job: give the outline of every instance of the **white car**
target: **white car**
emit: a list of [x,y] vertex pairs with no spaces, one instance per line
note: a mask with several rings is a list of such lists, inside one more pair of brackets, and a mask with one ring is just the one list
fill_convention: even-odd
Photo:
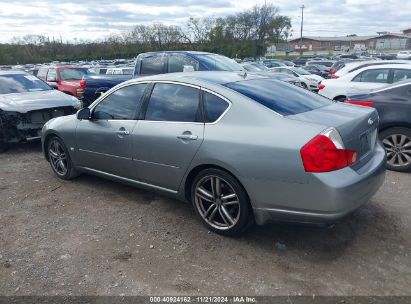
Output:
[[308,89],[312,91],[318,91],[320,82],[325,79],[323,77],[313,74],[312,74],[305,70],[301,68],[286,66],[282,67],[279,67],[271,68],[270,71],[275,72],[277,72],[289,74],[299,78],[302,87],[306,89]]
[[366,91],[383,87],[396,82],[408,79],[411,79],[411,64],[384,64],[386,65],[368,66],[354,71],[336,79],[327,79],[322,81],[319,87],[319,94],[334,100],[340,101],[344,101],[348,93]]
[[410,64],[410,62],[406,60],[372,60],[368,61],[358,61],[350,62],[346,63],[344,67],[339,70],[335,73],[333,78],[338,78],[355,71],[369,66],[373,66],[391,64]]
[[400,59],[407,59],[407,60],[411,59],[411,51],[401,51],[397,54],[397,58]]

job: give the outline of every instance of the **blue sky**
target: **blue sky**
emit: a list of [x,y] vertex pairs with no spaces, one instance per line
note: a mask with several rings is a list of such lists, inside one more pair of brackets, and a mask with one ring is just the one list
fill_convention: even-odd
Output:
[[[184,26],[189,17],[216,16],[223,16],[238,12],[257,4],[263,4],[264,0],[128,0],[74,0],[70,1],[62,0],[14,0],[10,1],[0,0],[0,42],[5,42],[16,36],[22,36],[28,34],[42,34],[46,36],[58,38],[62,37],[64,41],[78,39],[99,39],[131,28],[136,24],[146,24],[154,22],[159,22]],[[399,0],[326,0],[319,1],[311,0],[302,1],[298,0],[277,0],[272,3],[280,8],[281,13],[292,18],[293,32],[293,37],[299,37],[300,17],[300,7],[303,2],[306,7],[304,15],[305,23],[304,35],[338,36],[355,33],[361,35],[374,34],[378,31],[400,32],[403,28],[411,28],[411,1]]]

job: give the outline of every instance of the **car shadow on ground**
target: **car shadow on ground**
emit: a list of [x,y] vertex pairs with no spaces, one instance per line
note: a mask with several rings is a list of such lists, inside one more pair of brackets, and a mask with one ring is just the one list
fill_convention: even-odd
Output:
[[[374,203],[372,200],[356,211],[332,225],[324,226],[318,226],[294,223],[273,223],[262,226],[252,226],[241,236],[229,239],[235,243],[242,243],[272,252],[273,244],[278,251],[302,253],[312,258],[332,261],[336,259],[352,247],[354,242],[365,239],[377,239],[382,235],[395,235],[399,228],[394,224],[396,220],[382,205]],[[177,216],[189,219],[183,225],[196,226],[183,230],[183,233],[191,233],[197,229],[206,229],[199,224],[200,220],[195,218],[191,205],[167,197],[159,193],[143,190],[87,174],[84,174],[71,182],[77,183],[87,189],[101,189],[123,200],[138,204],[149,204],[154,201],[164,201],[160,206],[156,204],[152,208],[163,208],[171,216]],[[41,145],[38,141],[24,144],[12,145],[6,153],[15,154],[22,154],[30,152],[41,153]],[[207,237],[214,237],[221,240],[225,238],[212,234]]]

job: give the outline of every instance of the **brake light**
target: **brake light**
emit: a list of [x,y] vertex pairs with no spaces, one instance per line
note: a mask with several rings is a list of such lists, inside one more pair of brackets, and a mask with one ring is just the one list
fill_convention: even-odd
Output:
[[370,101],[365,101],[351,100],[347,100],[346,103],[358,105],[363,106],[369,107],[373,107],[374,103]]
[[331,74],[331,78],[334,79],[338,79],[339,77],[339,76],[335,74]]
[[333,74],[337,71],[333,68],[330,68],[329,71],[329,73]]
[[318,88],[320,89],[318,90],[321,90],[325,88],[325,85],[324,84],[320,84]]
[[80,82],[80,87],[83,91],[85,89],[86,85],[86,80],[84,79],[83,78]]
[[306,172],[313,172],[317,173],[322,172],[328,172],[341,169],[354,164],[357,160],[357,152],[353,150],[346,150],[343,145],[340,135],[335,129],[332,128],[318,135],[301,148],[300,152],[304,167]]

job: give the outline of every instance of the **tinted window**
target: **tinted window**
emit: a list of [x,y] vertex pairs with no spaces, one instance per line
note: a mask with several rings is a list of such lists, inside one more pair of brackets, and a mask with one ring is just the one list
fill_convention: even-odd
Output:
[[198,70],[198,62],[187,56],[183,55],[170,55],[168,61],[168,71],[169,73],[178,72],[190,71],[190,69],[196,71]]
[[140,74],[147,75],[161,74],[164,70],[163,68],[164,64],[163,61],[162,56],[156,55],[158,56],[154,56],[144,57],[141,62],[141,67]]
[[389,70],[387,69],[371,69],[373,70],[368,70],[364,71],[355,77],[352,81],[357,82],[363,82],[382,83],[386,83],[388,82],[388,78]]
[[286,83],[270,79],[256,79],[225,84],[225,86],[230,88],[250,98],[276,112],[283,115],[292,115],[313,110],[333,103],[332,101],[319,95]]
[[244,70],[240,64],[229,58],[224,56],[213,54],[205,54],[203,55],[196,55],[196,56],[206,68],[206,70],[231,71],[242,71]]
[[213,94],[204,91],[203,98],[206,116],[206,122],[213,122],[217,120],[224,112],[228,107],[229,106],[228,102],[227,102],[221,98]]
[[5,75],[0,75],[0,94],[18,93],[39,91],[52,90],[52,88],[45,83],[43,81],[32,75],[26,74],[7,74]]
[[180,85],[159,83],[155,85],[148,104],[145,118],[146,120],[161,121],[173,121],[190,122],[201,121],[201,117],[199,107],[199,90],[195,88]]
[[411,70],[401,69],[394,69],[393,72],[393,82],[400,82],[398,81],[406,80],[411,78]]
[[128,120],[135,119],[136,113],[140,106],[143,95],[147,84],[140,84],[136,85],[132,85],[119,89],[105,97],[94,109],[93,118],[100,119],[105,119]]

